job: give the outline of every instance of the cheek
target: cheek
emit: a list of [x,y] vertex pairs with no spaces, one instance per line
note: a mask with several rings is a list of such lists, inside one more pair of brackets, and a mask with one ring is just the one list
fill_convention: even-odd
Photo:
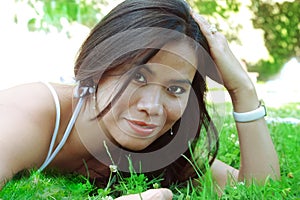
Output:
[[109,112],[108,112],[110,120],[114,120],[114,124],[121,123],[125,116],[126,117],[131,116],[135,116],[137,112],[136,105],[136,97],[132,91],[130,87],[128,88],[126,88],[126,89],[122,94],[116,101],[111,103],[111,108]]
[[128,106],[129,106],[127,101],[124,101],[124,100],[120,98],[117,102],[112,102],[111,106],[112,106],[108,114],[109,114],[111,119],[117,120],[123,116],[124,116],[125,111],[126,112],[128,112]]
[[168,101],[166,108],[168,116],[168,117],[167,121],[174,122],[178,120],[183,114],[187,105],[187,102],[188,98],[182,98],[182,99],[175,101]]

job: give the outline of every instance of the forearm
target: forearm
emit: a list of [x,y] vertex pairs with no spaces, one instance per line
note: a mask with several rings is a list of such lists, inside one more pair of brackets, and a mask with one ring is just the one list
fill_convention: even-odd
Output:
[[247,123],[237,123],[237,126],[239,137],[241,156],[241,164],[239,172],[239,180],[250,180],[254,178],[258,180],[265,180],[265,178],[269,176],[273,178],[278,179],[280,176],[279,164],[277,155],[269,133],[264,118],[256,121]]
[[[258,108],[259,102],[253,85],[248,75],[234,55],[231,51],[225,36],[218,32],[211,32],[211,26],[203,17],[196,13],[192,12],[194,18],[200,27],[209,44],[212,57],[217,67],[219,74],[223,81],[224,86],[230,94],[235,112],[242,113],[254,110]],[[252,180],[252,178],[259,180],[265,180],[266,177],[279,178],[280,175],[278,159],[267,127],[264,119],[260,119],[252,122],[242,123],[236,123],[239,137],[241,157],[241,166],[238,174],[239,180]],[[217,178],[223,176],[232,171],[230,167],[229,168],[218,162],[212,165],[213,173],[217,179],[220,179],[223,185],[226,179]],[[218,81],[220,78],[216,78]]]
[[[239,180],[250,180],[250,182],[253,178],[259,181],[264,181],[269,175],[271,178],[278,179],[280,176],[280,172],[278,158],[267,126],[264,118],[250,122],[236,122],[236,125],[239,137],[241,160],[240,162],[241,164],[238,177]],[[253,110],[257,108],[259,104],[259,101],[256,94],[254,88],[248,88],[243,92],[234,94],[233,100],[234,112],[245,112]]]

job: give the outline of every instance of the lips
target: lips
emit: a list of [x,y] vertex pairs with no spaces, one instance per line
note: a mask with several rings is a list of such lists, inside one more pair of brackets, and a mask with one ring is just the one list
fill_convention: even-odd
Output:
[[146,123],[146,122],[134,120],[128,120],[127,118],[127,121],[132,130],[139,135],[144,136],[148,136],[153,133],[155,129],[157,126],[158,125],[150,124]]

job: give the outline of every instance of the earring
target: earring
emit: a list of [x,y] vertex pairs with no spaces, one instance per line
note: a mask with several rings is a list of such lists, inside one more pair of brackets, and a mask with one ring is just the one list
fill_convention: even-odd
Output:
[[170,130],[170,135],[173,136],[174,132],[173,134],[172,126]]
[[91,88],[89,88],[90,95],[91,94],[93,94],[92,98],[93,100],[93,104],[94,104],[92,108],[94,110],[96,110],[97,105],[96,96],[96,86],[95,85]]

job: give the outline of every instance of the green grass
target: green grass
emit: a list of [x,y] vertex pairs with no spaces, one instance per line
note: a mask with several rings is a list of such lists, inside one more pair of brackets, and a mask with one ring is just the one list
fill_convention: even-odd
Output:
[[[246,186],[242,183],[237,183],[231,186],[227,186],[222,197],[218,197],[214,190],[213,182],[209,171],[203,177],[195,181],[200,184],[175,185],[170,187],[174,194],[174,199],[182,200],[195,199],[295,199],[300,199],[300,124],[285,123],[279,122],[272,122],[268,124],[280,161],[281,171],[281,181],[275,181],[271,180],[260,186],[253,184]],[[150,180],[142,174],[137,174],[133,172],[131,177],[127,178],[123,178],[117,173],[111,173],[111,185],[105,188],[98,188],[90,182],[84,177],[76,175],[64,175],[51,171],[39,173],[33,170],[17,175],[14,179],[7,183],[0,193],[0,199],[66,199],[104,199],[108,195],[115,197],[121,194],[128,194],[141,192],[150,188],[160,188],[159,179]],[[221,143],[218,158],[235,167],[239,167],[239,151],[236,132],[232,117],[228,114],[222,120],[224,119],[223,127],[220,136]],[[268,119],[279,117],[284,118],[289,117],[300,118],[300,104],[289,104],[278,109],[272,108],[268,108]],[[230,113],[231,107],[227,105],[228,112],[225,113]],[[115,180],[119,181],[118,185]]]

